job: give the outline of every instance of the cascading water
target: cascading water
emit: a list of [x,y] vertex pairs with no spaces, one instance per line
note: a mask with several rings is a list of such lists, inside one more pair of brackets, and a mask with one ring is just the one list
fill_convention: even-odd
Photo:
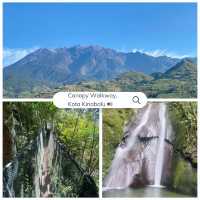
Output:
[[[129,162],[130,161],[125,159],[126,155],[128,157],[129,152],[134,148],[137,153],[137,148],[136,144],[137,136],[141,129],[147,122],[149,117],[149,113],[152,105],[148,105],[146,111],[145,111],[139,124],[133,131],[131,129],[130,137],[125,148],[121,148],[121,146],[118,147],[113,161],[111,167],[109,174],[105,181],[104,185],[106,188],[104,189],[115,188],[121,188],[128,187],[131,183],[132,179],[132,175],[136,172],[133,171],[137,171],[138,165],[140,163],[135,162],[135,166],[133,168],[133,163]],[[135,155],[131,155],[129,156],[133,156]],[[137,157],[136,153],[135,156]]]
[[161,122],[160,132],[158,148],[155,167],[155,172],[154,185],[158,187],[162,186],[161,185],[161,181],[163,168],[164,155],[165,145],[166,127],[166,106],[165,104],[161,104],[160,106],[160,110],[159,115]]
[[[172,134],[170,124],[167,118],[166,113],[166,105],[163,103],[151,103],[137,113],[136,119],[130,121],[125,130],[125,134],[123,139],[121,143],[117,149],[108,174],[104,181],[103,185],[105,190],[109,189],[116,188],[116,189],[129,187],[129,186],[136,187],[143,185],[161,185],[162,175],[164,179],[168,176],[167,169],[165,174],[163,176],[163,167],[165,160],[164,156],[167,156],[169,162],[165,164],[166,168],[170,165],[170,161],[172,152],[172,147],[164,141],[166,139],[170,140]],[[167,149],[165,152],[165,148]]]

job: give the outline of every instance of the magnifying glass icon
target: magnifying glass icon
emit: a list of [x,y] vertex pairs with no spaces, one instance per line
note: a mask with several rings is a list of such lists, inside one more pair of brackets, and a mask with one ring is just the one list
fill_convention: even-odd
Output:
[[138,96],[134,96],[132,99],[133,102],[136,103],[141,104],[141,103]]

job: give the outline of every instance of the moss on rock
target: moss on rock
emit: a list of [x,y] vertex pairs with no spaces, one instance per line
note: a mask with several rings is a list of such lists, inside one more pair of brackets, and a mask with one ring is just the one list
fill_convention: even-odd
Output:
[[171,185],[172,189],[178,192],[180,192],[188,195],[195,196],[197,195],[197,173],[196,169],[193,168],[190,163],[183,159],[179,154],[175,154],[173,161],[172,172],[173,172],[172,176]]
[[197,102],[175,102],[173,103],[169,103],[168,105],[170,117],[175,134],[175,138],[173,142],[174,150],[173,160],[172,165],[172,175],[170,183],[170,187],[178,192],[189,195],[193,196],[197,196]]
[[197,103],[195,102],[183,102],[181,103],[179,102],[169,103],[169,109],[170,117],[172,122],[173,128],[176,134],[175,137],[174,146],[182,153],[185,158],[190,159],[193,165],[197,165]]
[[110,166],[114,156],[115,151],[123,136],[124,132],[123,130],[125,125],[130,119],[130,118],[134,116],[136,110],[132,109],[104,109],[103,112],[103,177],[108,174],[109,168]]

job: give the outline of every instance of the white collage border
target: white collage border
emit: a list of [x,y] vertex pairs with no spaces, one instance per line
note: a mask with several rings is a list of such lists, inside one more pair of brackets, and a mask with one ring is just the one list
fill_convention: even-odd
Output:
[[[168,2],[175,3],[197,3],[197,31],[199,36],[199,25],[200,13],[199,4],[198,0],[159,0],[153,0],[155,1],[147,0],[108,0],[110,1],[104,0],[56,0],[17,0],[0,0],[0,58],[0,103],[0,159],[0,199],[3,199],[3,125],[2,127],[3,121],[3,102],[8,101],[16,101],[23,102],[21,101],[30,102],[37,102],[35,101],[48,102],[53,100],[51,99],[45,99],[41,98],[33,99],[29,98],[23,99],[4,99],[3,96],[3,3],[5,2],[15,3],[19,2],[30,3],[36,2],[41,3],[76,3],[74,2],[81,3],[96,3],[100,2],[109,3],[164,3]],[[197,137],[198,141],[197,140],[198,150],[198,163],[200,162],[200,157],[199,159],[200,151],[200,136],[199,138],[200,130],[200,90],[199,92],[200,84],[200,70],[198,69],[197,81],[198,87],[198,97],[194,99],[180,99],[176,98],[170,99],[165,98],[155,99],[148,99],[149,102],[166,102],[181,101],[179,102],[188,101],[194,101],[198,102],[198,117],[197,121],[198,125]],[[99,198],[92,198],[93,199],[102,199],[102,141],[102,109],[100,109],[99,114]],[[197,174],[198,174],[198,197],[196,198],[184,198],[185,200],[192,199],[197,199],[199,197],[200,193],[199,189],[200,179],[199,170],[200,168],[198,164]],[[200,55],[199,50],[199,38],[197,35],[197,65],[199,69],[199,61]],[[162,198],[163,200],[176,199],[182,199],[180,198]],[[142,199],[140,198],[120,198],[123,199]],[[44,198],[47,199],[64,199],[62,198]],[[111,199],[113,200],[118,198],[104,198],[110,200]],[[144,198],[147,199],[156,199],[154,198]],[[21,198],[13,198],[16,199],[23,199]],[[83,198],[89,200],[90,198]],[[73,199],[78,199],[76,198],[70,198]],[[12,197],[8,199],[13,199]],[[32,199],[37,199],[36,197]]]

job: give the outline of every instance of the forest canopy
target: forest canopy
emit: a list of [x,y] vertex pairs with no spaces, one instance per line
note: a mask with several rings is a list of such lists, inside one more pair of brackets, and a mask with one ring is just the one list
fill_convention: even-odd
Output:
[[[99,163],[99,135],[98,120],[99,114],[98,109],[58,109],[50,102],[5,102],[3,106],[4,121],[3,132],[4,144],[3,149],[4,147],[4,166],[17,156],[24,153],[24,152],[30,144],[34,143],[35,139],[39,136],[41,130],[49,123],[52,127],[54,135],[57,139],[67,150],[72,158],[76,161],[78,167],[84,171],[82,172],[93,178],[98,187]],[[68,155],[63,155],[64,157]]]

